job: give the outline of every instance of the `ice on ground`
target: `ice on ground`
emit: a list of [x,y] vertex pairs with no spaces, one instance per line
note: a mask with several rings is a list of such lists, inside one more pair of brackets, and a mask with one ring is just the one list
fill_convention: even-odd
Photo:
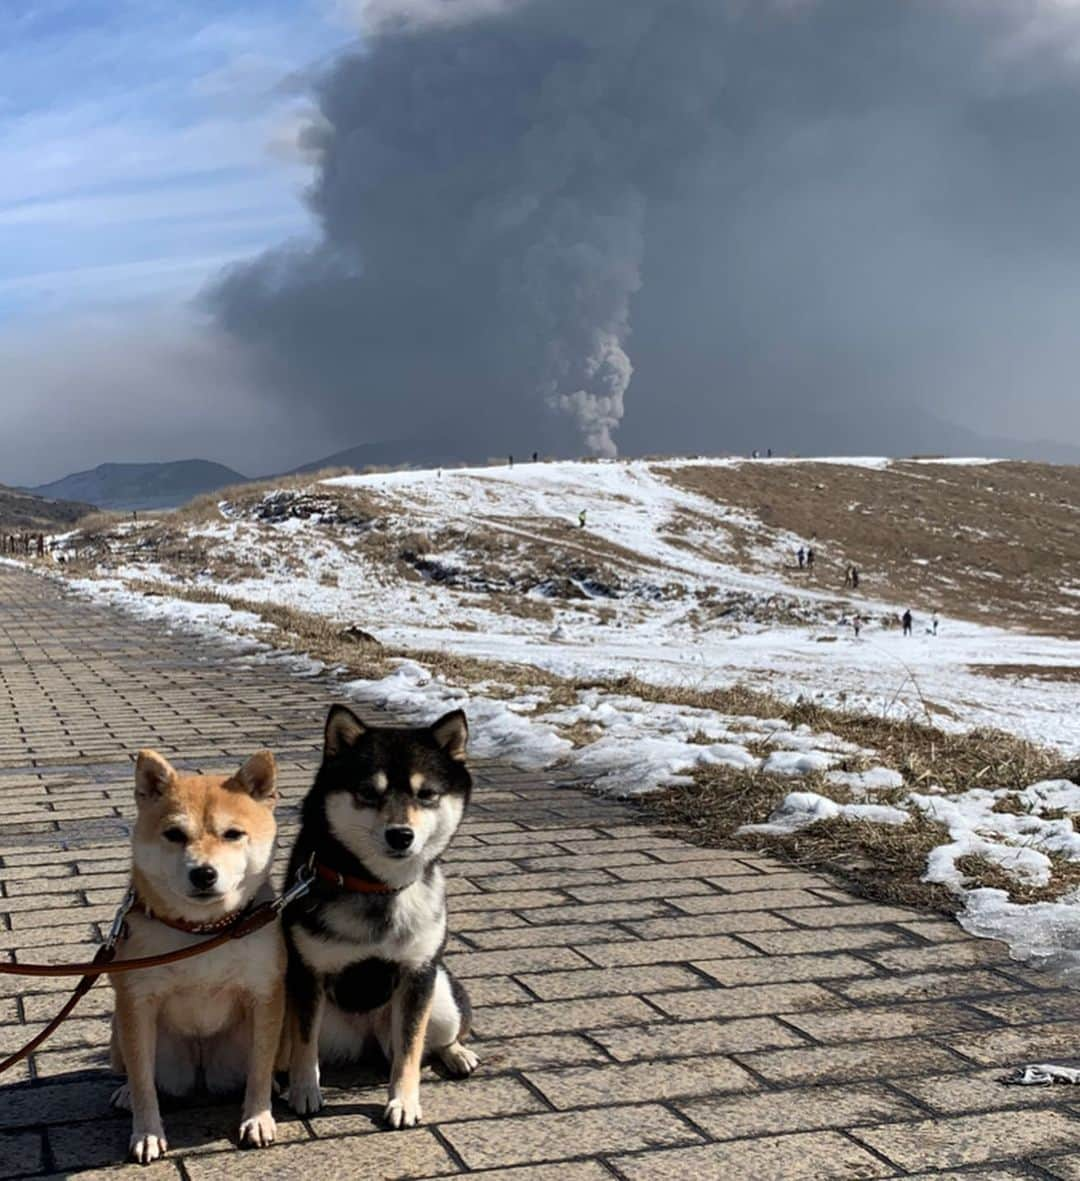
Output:
[[803,776],[827,770],[835,764],[838,756],[828,752],[809,749],[801,751],[776,750],[769,754],[762,767],[763,773],[787,776]]
[[789,793],[767,822],[742,826],[737,833],[756,833],[788,835],[806,828],[820,821],[842,818],[901,826],[910,820],[909,813],[901,809],[881,805],[863,804],[842,804],[813,792]]
[[890,768],[878,766],[865,771],[851,772],[832,770],[827,772],[825,778],[827,783],[848,789],[854,794],[865,794],[870,792],[901,789],[904,785],[903,775]]
[[1004,890],[984,888],[967,892],[964,909],[958,916],[959,923],[972,935],[1006,941],[1014,958],[1063,976],[1071,983],[1080,984],[1080,902],[1074,894],[1056,901],[1025,904],[1012,903]]

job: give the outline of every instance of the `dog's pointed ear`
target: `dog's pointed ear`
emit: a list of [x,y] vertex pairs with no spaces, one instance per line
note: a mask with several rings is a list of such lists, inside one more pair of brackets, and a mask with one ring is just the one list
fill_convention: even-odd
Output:
[[457,761],[465,761],[468,736],[468,727],[466,717],[463,711],[455,710],[444,715],[431,726],[431,733],[436,743],[449,757]]
[[140,805],[160,798],[176,779],[176,772],[169,762],[159,753],[151,749],[143,749],[138,752],[135,768],[135,799]]
[[366,725],[347,707],[339,704],[331,707],[326,722],[324,740],[324,757],[329,758],[339,755],[347,748],[355,745],[366,731]]
[[258,802],[267,803],[272,807],[277,801],[276,778],[277,770],[275,756],[268,750],[261,750],[252,755],[239,770],[234,778],[239,787]]

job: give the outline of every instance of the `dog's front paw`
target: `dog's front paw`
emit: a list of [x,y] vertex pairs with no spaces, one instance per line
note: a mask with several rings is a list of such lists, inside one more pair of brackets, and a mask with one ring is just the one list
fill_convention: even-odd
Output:
[[276,1126],[275,1121],[270,1111],[266,1110],[243,1120],[239,1132],[239,1142],[241,1147],[267,1147],[274,1142],[276,1134]]
[[384,1113],[384,1120],[388,1127],[395,1130],[413,1127],[419,1123],[422,1117],[422,1113],[419,1101],[419,1094],[409,1096],[392,1098],[387,1104]]
[[303,1080],[290,1078],[288,1090],[288,1102],[296,1114],[303,1116],[313,1114],[320,1110],[323,1105],[323,1099],[318,1081],[314,1078]]
[[479,1060],[474,1051],[456,1042],[437,1051],[443,1063],[452,1074],[461,1077],[467,1076],[474,1072],[479,1065]]
[[133,1131],[129,1145],[129,1157],[134,1161],[143,1165],[149,1164],[163,1156],[167,1150],[167,1143],[163,1131],[160,1127],[155,1131],[142,1131],[138,1129]]
[[128,1112],[132,1112],[132,1107],[129,1084],[125,1083],[116,1089],[110,1097],[110,1104],[116,1109]]

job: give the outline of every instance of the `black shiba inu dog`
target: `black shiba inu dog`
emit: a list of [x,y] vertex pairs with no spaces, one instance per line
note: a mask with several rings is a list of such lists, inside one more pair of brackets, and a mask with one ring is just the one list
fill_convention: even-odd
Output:
[[446,937],[445,886],[438,862],[462,819],[473,785],[465,761],[468,727],[462,711],[450,712],[428,728],[368,727],[345,706],[333,706],[327,718],[322,763],[302,808],[302,826],[290,859],[288,885],[307,874],[314,874],[311,892],[287,908],[283,917],[288,954],[287,985],[289,1017],[279,1063],[288,1062],[290,1105],[302,1116],[321,1108],[319,1063],[358,1059],[369,1039],[376,1039],[392,1066],[385,1120],[391,1128],[411,1127],[420,1120],[419,1085],[421,1059],[433,1051],[451,1072],[465,1076],[479,1065],[475,1055],[460,1043],[470,1028],[471,1010],[465,991],[440,961]]

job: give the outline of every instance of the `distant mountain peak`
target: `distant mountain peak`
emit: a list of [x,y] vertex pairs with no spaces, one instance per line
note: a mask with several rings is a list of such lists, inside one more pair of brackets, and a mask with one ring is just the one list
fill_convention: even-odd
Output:
[[107,462],[89,470],[78,472],[29,490],[39,495],[81,501],[102,508],[120,510],[173,508],[185,503],[195,497],[231,485],[247,482],[247,477],[225,465],[208,460],[195,458],[168,462]]

